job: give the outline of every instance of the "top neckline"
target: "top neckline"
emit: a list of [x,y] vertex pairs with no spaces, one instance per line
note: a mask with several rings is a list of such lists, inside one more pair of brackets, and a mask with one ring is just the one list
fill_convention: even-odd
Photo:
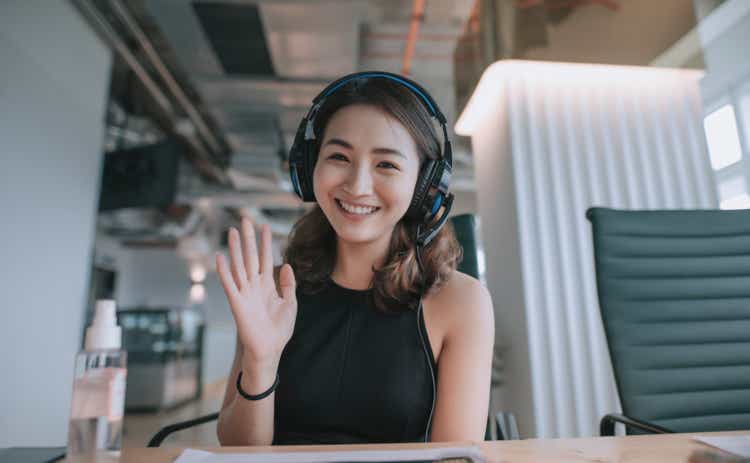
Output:
[[354,289],[345,287],[336,282],[329,274],[328,280],[329,284],[341,292],[352,295],[357,295],[361,296],[368,295],[372,290],[372,288],[362,289]]

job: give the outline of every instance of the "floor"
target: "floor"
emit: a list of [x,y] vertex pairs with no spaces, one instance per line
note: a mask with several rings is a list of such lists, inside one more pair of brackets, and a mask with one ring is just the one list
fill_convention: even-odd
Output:
[[[227,381],[223,380],[205,386],[200,399],[170,410],[153,413],[126,414],[124,418],[122,448],[135,447],[145,447],[149,440],[158,430],[167,425],[219,411]],[[169,436],[161,446],[219,446],[216,434],[216,422],[212,421],[195,427],[177,432]]]

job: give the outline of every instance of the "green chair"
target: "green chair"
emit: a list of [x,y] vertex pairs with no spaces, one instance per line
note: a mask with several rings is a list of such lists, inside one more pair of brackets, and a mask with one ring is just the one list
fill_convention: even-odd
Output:
[[475,278],[479,279],[479,269],[477,251],[478,251],[477,242],[477,232],[476,234],[477,224],[474,214],[460,214],[450,217],[450,222],[453,227],[456,238],[463,249],[463,256],[461,261],[458,266],[458,270]]
[[597,287],[601,313],[622,408],[623,415],[607,415],[600,422],[601,435],[613,435],[615,422],[624,423],[629,433],[700,432],[750,429],[750,210],[725,211],[720,210],[625,211],[593,207],[586,212],[592,225]]

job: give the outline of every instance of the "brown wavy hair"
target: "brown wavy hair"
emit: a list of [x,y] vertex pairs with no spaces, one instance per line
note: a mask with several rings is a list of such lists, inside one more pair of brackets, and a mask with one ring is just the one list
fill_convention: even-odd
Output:
[[[403,217],[394,227],[385,261],[380,268],[373,267],[374,276],[371,283],[373,304],[379,310],[386,312],[396,312],[416,309],[420,296],[434,292],[446,282],[462,258],[462,249],[456,240],[452,225],[448,222],[420,253],[424,271],[420,272],[416,258],[415,240],[417,223]],[[344,107],[356,104],[372,105],[390,115],[407,129],[415,141],[422,167],[426,159],[437,159],[440,155],[441,146],[431,116],[418,97],[402,85],[389,79],[373,77],[356,79],[342,86],[326,99],[315,117],[313,125],[315,134],[314,152],[319,152],[320,144],[329,120],[336,112]],[[333,271],[336,258],[336,232],[318,205],[298,220],[291,231],[283,260],[290,264],[294,270],[298,286],[304,293],[313,293],[323,289],[328,282]]]

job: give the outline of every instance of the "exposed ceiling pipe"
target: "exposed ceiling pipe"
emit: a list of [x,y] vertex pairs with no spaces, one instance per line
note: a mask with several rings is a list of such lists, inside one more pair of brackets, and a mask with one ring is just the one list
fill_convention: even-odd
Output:
[[[421,53],[419,54],[414,54],[410,57],[415,60],[424,61],[454,61],[454,55],[447,53],[434,53],[430,54],[426,53]],[[396,53],[366,53],[362,54],[362,59],[383,60],[396,60],[401,59],[403,64],[403,55]],[[407,71],[402,72],[406,75],[410,72]]]
[[[435,42],[454,42],[461,34],[458,33],[454,34],[424,33],[420,35],[420,41]],[[364,38],[370,40],[404,40],[408,39],[408,34],[376,32],[368,32],[364,34]]]
[[115,12],[123,23],[136,39],[141,47],[145,52],[147,57],[167,86],[170,91],[210,148],[215,153],[220,153],[222,150],[220,144],[217,139],[204,121],[202,117],[170,72],[166,67],[146,35],[123,4],[118,0],[110,0],[109,2]]
[[175,112],[173,106],[169,100],[125,44],[122,41],[106,20],[102,17],[98,10],[93,6],[89,0],[73,0],[74,3],[89,21],[91,21],[94,27],[114,51],[118,53],[125,62],[139,79],[147,91],[163,112],[170,116],[170,120],[175,118]]
[[[102,38],[123,60],[143,85],[156,104],[172,125],[172,129],[176,129],[179,119],[171,102],[151,76],[134,55],[90,0],[72,0],[72,2],[92,25],[94,29]],[[202,144],[192,137],[188,136],[180,136],[199,157],[198,162],[204,172],[223,184],[228,184],[229,180],[224,172],[215,166],[210,155]]]
[[413,4],[412,15],[410,20],[410,24],[402,65],[402,73],[405,75],[410,75],[411,62],[419,31],[420,26],[424,19],[424,0],[414,0]]

